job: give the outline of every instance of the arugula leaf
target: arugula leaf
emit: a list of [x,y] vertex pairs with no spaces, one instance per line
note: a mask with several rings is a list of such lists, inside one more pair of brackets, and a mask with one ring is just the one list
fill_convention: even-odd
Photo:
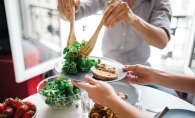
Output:
[[75,57],[78,52],[82,49],[83,49],[87,42],[88,41],[82,40],[82,41],[80,44],[77,40],[75,43],[64,48],[63,52],[64,56],[64,60],[62,68],[62,72],[69,74],[76,74],[80,71],[83,72],[87,72],[91,70],[89,69],[93,66],[95,66],[96,67],[100,62],[101,64],[101,60],[99,58],[97,61],[93,59],[90,59],[88,56],[84,55],[79,56],[81,57],[75,58]]

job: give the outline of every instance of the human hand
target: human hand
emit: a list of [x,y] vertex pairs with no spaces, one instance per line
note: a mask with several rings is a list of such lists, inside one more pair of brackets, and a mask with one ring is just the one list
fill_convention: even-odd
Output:
[[154,70],[152,68],[145,66],[141,65],[137,64],[139,65],[128,65],[122,68],[123,71],[127,71],[127,73],[126,77],[123,78],[123,81],[132,82],[132,83],[141,84],[146,85],[144,84],[149,84],[153,83],[154,79],[153,81],[154,77]]
[[104,14],[104,16],[106,19],[105,23],[104,25],[108,27],[112,28],[118,24],[119,22],[123,21],[124,24],[127,25],[131,26],[134,22],[136,18],[136,16],[131,10],[127,3],[122,1],[123,0],[118,0],[120,1],[117,1],[113,3],[110,6],[110,0],[107,4],[108,7]]
[[96,80],[90,77],[87,77],[86,75],[85,80],[87,83],[78,82],[72,81],[73,84],[79,88],[86,90],[88,93],[89,98],[91,98],[92,99],[94,103],[98,103],[104,106],[109,106],[109,102],[111,99],[118,98],[118,97],[115,91],[112,86],[105,82]]
[[60,17],[65,20],[70,20],[70,16],[72,12],[71,5],[71,4],[75,5],[75,12],[77,12],[79,10],[80,6],[80,0],[58,0],[58,7],[57,7],[60,14]]

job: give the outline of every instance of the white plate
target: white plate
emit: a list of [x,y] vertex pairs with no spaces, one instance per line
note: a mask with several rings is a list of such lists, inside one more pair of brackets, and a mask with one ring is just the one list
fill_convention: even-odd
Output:
[[[125,66],[120,63],[114,60],[108,58],[102,57],[89,56],[89,58],[95,59],[97,62],[97,59],[99,59],[102,61],[100,62],[106,64],[106,66],[115,67],[116,70],[118,74],[118,78],[114,80],[104,80],[107,82],[111,82],[118,81],[122,79],[126,76],[127,72],[122,71],[122,67],[123,67]],[[54,67],[54,68],[57,72],[58,73],[61,75],[62,75],[70,79],[77,81],[85,81],[84,78],[86,76],[94,77],[93,76],[93,75],[90,70],[88,73],[80,72],[76,73],[78,74],[73,75],[67,74],[62,72],[62,65],[63,67],[62,61],[59,61],[58,63],[57,61]],[[95,77],[94,79],[96,79]]]
[[134,87],[129,83],[124,82],[120,81],[116,82],[110,83],[113,88],[114,88],[116,92],[121,93],[128,94],[128,95],[127,99],[124,100],[131,104],[135,104],[138,100],[139,95],[137,89]]

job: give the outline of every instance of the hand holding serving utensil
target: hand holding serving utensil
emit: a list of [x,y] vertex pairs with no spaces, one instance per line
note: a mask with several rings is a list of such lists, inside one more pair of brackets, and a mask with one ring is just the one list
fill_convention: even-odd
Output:
[[[101,20],[101,21],[98,26],[96,30],[90,39],[82,50],[80,50],[80,52],[74,57],[78,58],[81,54],[86,55],[88,56],[92,51],[94,47],[98,37],[100,31],[106,20],[103,16]],[[111,0],[111,3],[110,4],[114,3],[116,0]]]

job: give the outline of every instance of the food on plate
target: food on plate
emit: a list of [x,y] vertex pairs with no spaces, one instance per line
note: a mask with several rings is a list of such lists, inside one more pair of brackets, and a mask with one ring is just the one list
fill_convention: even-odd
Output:
[[113,80],[118,78],[118,74],[115,68],[116,67],[106,67],[106,65],[104,64],[98,64],[96,67],[91,69],[91,71],[94,77],[101,80]]
[[[117,115],[112,112],[109,108],[96,103],[95,103],[93,108],[90,110],[89,114],[89,118],[119,118]],[[122,99],[124,100],[127,99],[128,95],[124,93],[120,93],[122,92],[118,93],[118,91],[116,94]]]
[[96,62],[96,60],[92,59],[85,55],[81,55],[80,57],[76,58],[75,57],[78,52],[82,49],[83,49],[87,42],[88,41],[82,40],[82,41],[80,44],[77,40],[75,43],[64,48],[63,52],[64,56],[63,58],[64,58],[62,69],[62,72],[68,74],[77,74],[79,72],[89,72],[91,67],[95,67],[100,63],[100,59],[99,58]]
[[47,104],[53,107],[54,108],[67,108],[71,106],[74,102],[75,101],[79,99],[79,97],[80,89],[71,83],[71,81],[63,76],[58,76],[54,78],[52,78],[49,80],[54,79],[53,81],[43,80],[44,83],[39,86],[45,85],[43,87],[38,90],[40,94],[46,97],[45,102]]
[[112,112],[112,110],[107,107],[103,106],[99,104],[95,103],[93,107],[90,111],[88,117],[91,118],[119,118],[117,115]]
[[119,92],[119,94],[117,91],[117,94],[120,98],[124,100],[127,99],[128,95],[128,94],[123,93]]
[[36,112],[36,108],[35,104],[31,103],[33,102],[27,101],[20,101],[22,100],[16,97],[15,99],[10,97],[8,98],[6,98],[3,103],[0,103],[0,118],[32,118],[34,117]]

